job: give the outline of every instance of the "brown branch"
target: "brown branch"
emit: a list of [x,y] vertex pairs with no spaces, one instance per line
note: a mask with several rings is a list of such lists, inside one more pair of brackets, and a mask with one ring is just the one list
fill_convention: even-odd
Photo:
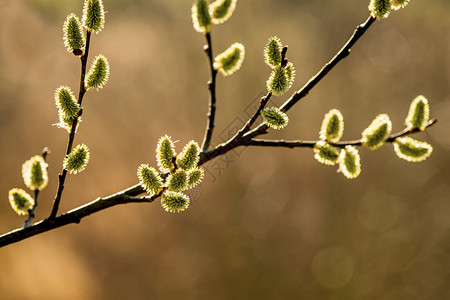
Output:
[[[91,33],[87,30],[86,37],[86,43],[85,50],[84,54],[80,57],[81,63],[81,67],[80,84],[79,91],[78,104],[81,106],[84,95],[86,91],[85,84],[86,68],[89,51]],[[67,171],[63,167],[62,172],[58,175],[58,186],[56,195],[53,204],[52,210],[48,218],[50,222],[54,220],[57,214],[64,187],[65,180],[67,175]],[[76,130],[78,125],[79,117],[81,116],[82,110],[80,110],[79,116],[74,119],[71,128],[66,152],[66,156],[69,155],[72,150],[73,144],[75,137]]]
[[[252,139],[244,142],[243,146],[253,146],[274,147],[297,148],[313,148],[319,140],[312,141],[294,140],[272,140]],[[397,133],[391,135],[386,141],[390,143],[394,142],[396,138],[397,138],[423,131],[419,129],[409,129],[405,128],[405,129]],[[341,141],[337,143],[329,143],[332,145],[342,148],[349,145],[354,146],[363,146],[362,139],[347,141]],[[426,128],[427,129],[436,123],[438,119],[432,119],[427,123]]]
[[211,36],[209,31],[205,36],[208,43],[203,47],[207,55],[210,68],[210,79],[208,82],[208,88],[210,93],[209,110],[207,116],[208,116],[206,128],[204,138],[202,143],[202,147],[203,151],[207,151],[210,145],[213,132],[215,125],[216,100],[216,79],[217,71],[214,67]]

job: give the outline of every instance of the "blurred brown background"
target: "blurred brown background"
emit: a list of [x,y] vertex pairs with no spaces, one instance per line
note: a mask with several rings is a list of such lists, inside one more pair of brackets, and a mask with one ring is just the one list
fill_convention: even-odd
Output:
[[[400,131],[411,100],[418,94],[425,94],[431,105],[431,116],[439,119],[438,124],[415,138],[430,142],[435,147],[431,158],[422,163],[413,164],[397,159],[390,144],[376,151],[360,149],[363,172],[356,180],[347,180],[332,167],[317,164],[310,149],[242,149],[208,164],[206,179],[193,195],[194,205],[182,214],[165,213],[158,203],[114,207],[85,219],[78,225],[70,225],[0,249],[0,291],[2,299],[402,299],[450,299],[450,187],[449,183],[450,117],[450,25],[448,0],[413,1],[408,7],[392,14],[387,20],[377,22],[354,48],[350,57],[342,62],[310,94],[289,112],[290,125],[283,131],[272,133],[267,137],[295,139],[316,139],[323,116],[331,107],[341,109],[346,122],[344,139],[355,139],[378,113],[389,113],[395,131]],[[143,162],[155,165],[154,148],[160,136],[168,133],[177,141],[178,151],[190,138],[201,142],[206,121],[208,68],[203,50],[204,38],[192,29],[190,10],[193,1],[183,0],[106,0],[106,28],[92,39],[91,58],[101,52],[110,60],[111,78],[104,89],[85,96],[83,120],[74,143],[86,143],[91,151],[91,160],[85,172],[68,177],[61,208],[62,212],[136,184],[136,168]],[[50,184],[41,195],[36,217],[41,220],[49,214],[67,141],[67,132],[52,125],[58,121],[52,93],[60,85],[68,85],[78,91],[79,61],[65,50],[62,40],[62,23],[71,11],[81,16],[82,0],[0,0],[0,192],[0,233],[22,226],[24,219],[14,214],[6,197],[10,187],[24,187],[21,176],[21,163],[49,146]],[[214,27],[212,34],[216,54],[238,40],[246,46],[246,59],[240,71],[229,78],[218,77],[218,112],[214,143],[220,143],[242,122],[263,92],[270,69],[264,64],[262,50],[269,36],[276,35],[289,46],[288,57],[297,69],[296,88],[302,86],[346,41],[356,26],[368,17],[368,1],[354,0],[341,1],[239,0],[236,12],[226,24]],[[273,99],[280,105],[287,96]]]

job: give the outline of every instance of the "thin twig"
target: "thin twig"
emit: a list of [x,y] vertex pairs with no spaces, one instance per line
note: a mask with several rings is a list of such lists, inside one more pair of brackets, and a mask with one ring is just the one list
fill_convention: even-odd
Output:
[[[85,50],[84,54],[80,57],[81,63],[81,67],[80,84],[79,91],[78,104],[81,106],[84,95],[86,91],[85,84],[86,68],[89,50],[91,33],[87,30],[86,39],[86,43]],[[58,177],[59,181],[56,195],[54,201],[51,213],[48,218],[50,222],[54,220],[57,214],[64,187],[65,180],[67,175],[67,171],[63,168],[61,172]],[[81,115],[82,111],[81,109],[78,118],[74,118],[71,128],[66,152],[66,156],[69,155],[72,150],[73,145],[75,137],[76,130],[78,125],[79,118]]]
[[208,87],[210,94],[209,108],[206,128],[204,138],[202,143],[202,147],[203,151],[207,151],[210,145],[215,124],[216,100],[216,79],[217,71],[214,67],[212,46],[212,42],[210,32],[205,34],[207,42],[207,44],[203,47],[208,57],[208,61],[210,69],[210,79],[208,82]]
[[[246,146],[253,146],[274,147],[297,148],[313,148],[319,140],[312,141],[294,140],[271,140],[255,139],[246,141],[243,145]],[[394,142],[396,138],[397,138],[423,131],[419,129],[410,129],[406,128],[399,132],[393,134],[385,141],[389,143]],[[337,143],[329,143],[332,145],[342,148],[349,145],[352,146],[362,146],[363,144],[362,138],[357,140],[345,141],[341,141]],[[432,119],[427,123],[426,128],[427,129],[436,123],[438,119]]]

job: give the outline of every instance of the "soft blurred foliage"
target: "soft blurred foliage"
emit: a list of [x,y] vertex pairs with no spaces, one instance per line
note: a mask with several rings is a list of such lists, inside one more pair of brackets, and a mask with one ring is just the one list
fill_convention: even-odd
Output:
[[[380,113],[390,114],[394,131],[400,131],[410,103],[416,95],[423,94],[430,100],[431,117],[440,119],[434,127],[413,137],[433,144],[434,152],[426,162],[415,164],[405,162],[395,157],[391,144],[376,151],[361,149],[362,173],[356,180],[347,180],[332,167],[317,164],[310,149],[239,149],[206,165],[207,173],[203,184],[191,194],[195,204],[182,214],[167,214],[158,203],[119,206],[86,218],[78,225],[70,225],[0,249],[0,289],[2,299],[419,299],[450,299],[449,273],[450,265],[450,133],[450,28],[448,0],[420,1],[412,0],[410,4],[372,27],[342,63],[288,113],[291,121],[285,130],[270,133],[267,138],[316,139],[323,116],[331,108],[340,108],[345,120],[344,140],[359,138],[362,130]],[[136,169],[142,162],[156,166],[154,150],[157,141],[164,133],[172,136],[179,151],[191,139],[201,142],[206,121],[208,67],[203,50],[204,38],[192,28],[190,16],[191,0],[105,0],[106,24],[102,32],[92,38],[91,58],[102,52],[111,63],[111,78],[103,90],[87,92],[83,105],[85,113],[74,144],[86,143],[91,151],[91,160],[84,173],[68,176],[61,206],[62,213],[102,196],[117,192],[137,182]],[[52,151],[48,158],[50,183],[40,196],[37,219],[45,218],[50,212],[67,140],[67,132],[52,125],[58,122],[53,95],[56,88],[63,84],[78,90],[79,61],[63,47],[62,24],[69,13],[81,14],[82,0],[0,0],[0,110],[1,174],[0,229],[2,233],[22,226],[24,218],[16,215],[9,206],[7,195],[9,188],[24,187],[20,173],[22,163],[48,146]],[[263,48],[270,35],[276,35],[289,46],[288,57],[298,70],[294,88],[300,88],[346,41],[356,26],[368,18],[368,1],[239,0],[234,16],[225,24],[213,28],[214,52],[219,53],[236,41],[246,46],[246,58],[240,71],[229,77],[218,76],[218,112],[214,144],[222,142],[246,119],[262,94],[270,71],[263,61]],[[281,104],[288,96],[273,98],[275,104]]]

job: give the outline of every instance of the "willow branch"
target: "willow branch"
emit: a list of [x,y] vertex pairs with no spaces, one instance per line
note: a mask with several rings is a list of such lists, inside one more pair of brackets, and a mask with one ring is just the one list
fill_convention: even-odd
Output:
[[210,95],[209,107],[207,123],[204,138],[202,144],[202,150],[207,151],[210,145],[213,132],[215,125],[216,100],[216,79],[217,71],[214,67],[211,36],[209,31],[205,36],[208,43],[203,47],[207,55],[210,69],[210,79],[208,82],[208,87]]
[[[296,148],[313,148],[319,140],[312,141],[296,140],[271,140],[255,139],[244,142],[243,146],[252,146],[273,147]],[[386,142],[391,143],[397,138],[423,131],[419,129],[409,129],[405,128],[405,129],[399,132],[390,135]],[[363,144],[362,138],[357,140],[345,141],[341,141],[337,143],[328,143],[331,145],[343,148],[348,145],[353,146],[362,146]],[[437,119],[431,119],[427,124],[425,130],[434,125],[437,121]]]
[[[85,84],[86,68],[89,50],[91,33],[87,30],[86,39],[86,43],[85,50],[84,54],[80,57],[81,63],[81,67],[80,84],[79,91],[78,104],[81,106],[84,95],[86,91]],[[48,218],[50,221],[54,220],[57,214],[64,187],[65,180],[67,175],[67,171],[63,168],[61,172],[58,177],[59,182],[51,213]],[[80,115],[81,117],[82,110],[80,110],[78,117],[74,118],[71,128],[66,152],[66,156],[69,155],[72,150],[74,139]]]

